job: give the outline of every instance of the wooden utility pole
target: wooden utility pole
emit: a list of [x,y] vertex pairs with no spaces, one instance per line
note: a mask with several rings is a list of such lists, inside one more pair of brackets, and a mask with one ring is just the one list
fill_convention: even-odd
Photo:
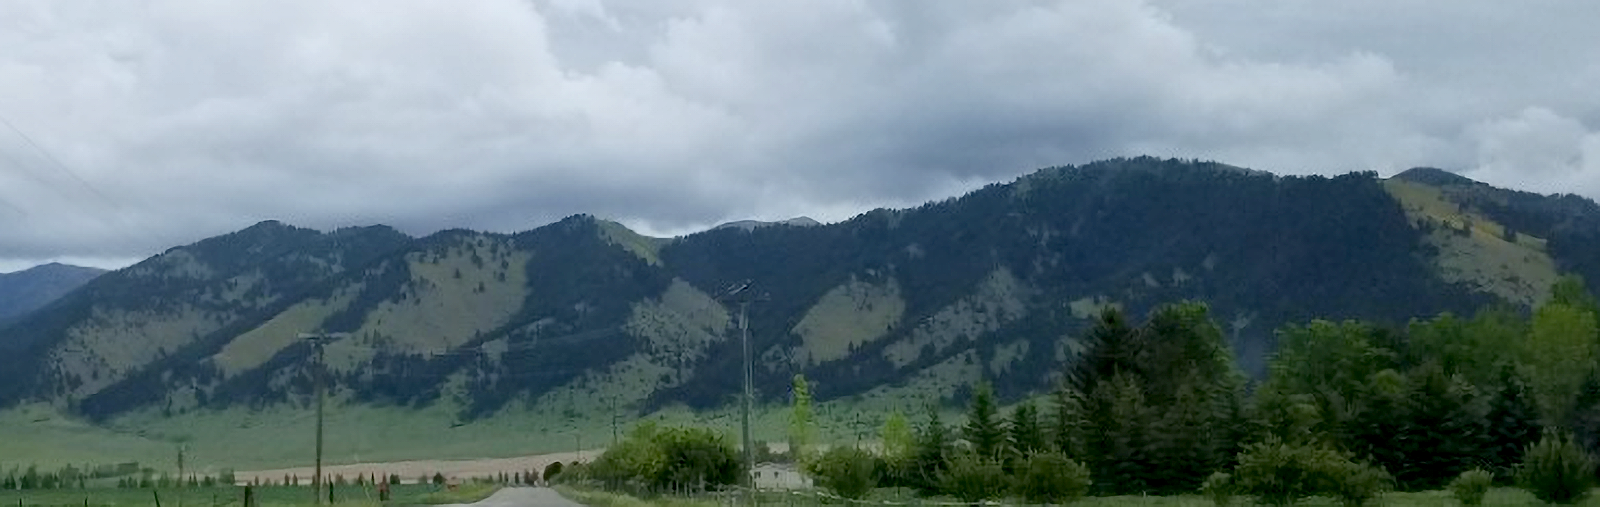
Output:
[[179,444],[177,451],[178,487],[180,493],[178,503],[178,507],[183,507],[184,497],[182,493],[187,487],[185,472],[185,444]]
[[748,310],[749,303],[767,301],[771,298],[764,293],[758,293],[752,290],[752,281],[746,280],[734,285],[716,299],[721,300],[731,300],[739,303],[739,323],[743,364],[743,391],[741,413],[741,419],[744,469],[741,485],[746,488],[746,502],[754,504],[753,488],[754,484],[752,473],[754,465],[753,443],[750,425],[750,420],[753,401],[753,369],[749,339]]
[[326,370],[324,348],[325,342],[330,339],[347,337],[349,333],[300,333],[298,337],[309,341],[315,349],[315,356],[316,366],[313,371],[316,401],[315,450],[315,474],[312,481],[315,505],[322,505],[324,499],[321,493],[323,484],[322,461],[323,449],[325,390],[325,377]]

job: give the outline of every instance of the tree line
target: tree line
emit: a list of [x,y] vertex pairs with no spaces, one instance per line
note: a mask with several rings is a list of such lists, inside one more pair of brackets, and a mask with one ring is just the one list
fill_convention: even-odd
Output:
[[[962,424],[945,424],[936,405],[914,430],[901,412],[892,413],[883,429],[882,448],[872,451],[843,446],[815,453],[810,388],[801,375],[794,378],[789,451],[819,484],[844,496],[860,496],[876,487],[910,487],[922,493],[975,501],[1009,494],[1054,504],[1084,495],[1175,494],[1202,491],[1219,499],[1246,492],[1267,503],[1287,504],[1307,495],[1324,494],[1357,506],[1391,488],[1406,491],[1474,488],[1553,477],[1572,491],[1585,492],[1596,471],[1592,457],[1600,450],[1600,370],[1594,365],[1600,349],[1600,304],[1574,275],[1557,282],[1548,300],[1529,314],[1509,307],[1489,306],[1468,317],[1443,314],[1395,328],[1356,321],[1316,321],[1282,327],[1266,378],[1254,383],[1240,371],[1223,332],[1204,304],[1189,302],[1160,306],[1138,323],[1115,307],[1103,309],[1081,339],[1081,353],[1063,367],[1060,384],[1042,403],[1024,399],[1005,414],[987,381],[976,387]],[[590,466],[591,477],[613,484],[692,484],[698,487],[737,482],[740,466],[732,448],[708,430],[644,428]],[[682,470],[687,434],[723,461],[707,460],[693,473]]]

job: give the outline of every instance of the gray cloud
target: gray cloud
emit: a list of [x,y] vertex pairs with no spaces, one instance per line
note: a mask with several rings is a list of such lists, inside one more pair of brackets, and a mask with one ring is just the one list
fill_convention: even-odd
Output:
[[846,217],[874,206],[915,204],[1044,166],[1139,154],[1210,158],[1290,174],[1436,165],[1520,189],[1600,194],[1600,98],[1590,92],[1600,81],[1599,36],[1583,24],[1600,14],[1586,3],[1465,1],[1442,7],[1415,1],[1271,2],[1166,0],[942,1],[821,0],[810,2],[551,0],[393,0],[238,2],[179,0],[64,2],[34,1],[0,3],[0,113],[44,148],[38,151],[18,134],[0,129],[0,267],[51,258],[91,258],[114,264],[271,217],[318,228],[385,222],[419,234],[451,226],[520,231],[580,211],[614,218],[650,232],[677,233],[735,218]]

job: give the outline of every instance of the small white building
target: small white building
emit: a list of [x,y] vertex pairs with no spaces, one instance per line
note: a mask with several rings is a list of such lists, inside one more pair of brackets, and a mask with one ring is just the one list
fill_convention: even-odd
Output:
[[811,479],[801,472],[796,465],[765,462],[755,465],[751,472],[753,476],[753,483],[757,489],[802,489],[811,488],[813,484]]

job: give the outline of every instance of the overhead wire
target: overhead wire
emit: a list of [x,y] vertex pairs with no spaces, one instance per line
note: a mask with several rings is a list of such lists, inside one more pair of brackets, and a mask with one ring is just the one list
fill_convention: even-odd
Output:
[[23,131],[14,125],[4,114],[0,114],[0,122],[5,125],[59,170],[66,174],[80,185],[106,203],[111,204],[113,208],[117,208],[116,202],[107,195],[91,184],[74,170],[64,164],[50,152],[42,147]]
[[[166,243],[172,243],[171,239],[162,234],[151,229],[146,224],[133,222],[128,219],[126,207],[86,179],[77,171],[71,168],[20,128],[5,115],[0,112],[0,122],[34,151],[55,170],[65,175],[90,195],[95,198],[111,217],[111,221],[107,221],[102,214],[94,214],[100,221],[133,244],[137,245],[154,238]],[[10,162],[37,183],[52,190],[64,198],[71,198],[56,183],[44,177],[29,166],[7,152],[0,151]],[[6,204],[26,216],[31,215],[24,210],[11,204]],[[130,227],[142,230],[143,238],[130,232]]]

